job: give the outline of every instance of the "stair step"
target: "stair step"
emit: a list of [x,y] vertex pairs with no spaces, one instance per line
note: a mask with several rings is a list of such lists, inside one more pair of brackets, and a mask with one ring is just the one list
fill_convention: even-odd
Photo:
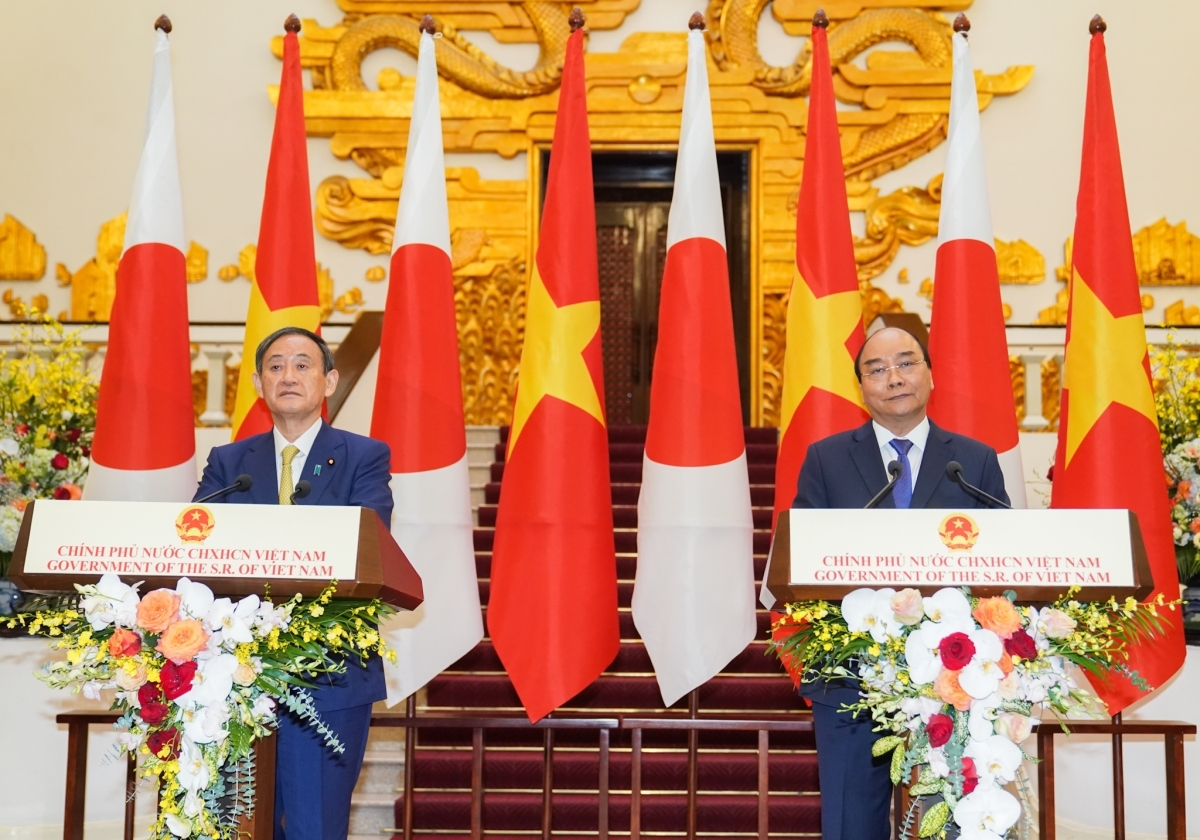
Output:
[[[785,674],[775,676],[757,675],[718,676],[699,688],[699,706],[702,712],[797,710],[804,706],[791,681]],[[479,709],[521,711],[523,706],[507,675],[480,675],[442,674],[428,684],[426,702],[428,707],[449,710]],[[614,675],[600,677],[576,696],[563,704],[563,709],[586,711],[591,713],[642,712],[657,712],[665,709],[657,682],[652,676],[638,677]],[[688,700],[684,696],[670,708],[686,710]]]
[[[697,798],[697,821],[706,833],[757,832],[757,794],[700,794]],[[482,821],[485,828],[502,831],[535,831],[542,827],[542,794],[537,792],[487,793],[483,798]],[[425,831],[462,829],[470,826],[470,795],[466,792],[418,792],[414,797],[414,827]],[[770,796],[768,805],[769,829],[776,832],[819,832],[819,796],[777,793]],[[641,828],[643,832],[682,832],[686,826],[687,796],[682,794],[644,795],[641,799]],[[553,797],[552,824],[555,832],[597,831],[597,798],[595,794],[557,793]],[[623,794],[611,794],[609,800],[609,831],[623,832],[629,829],[630,796]],[[397,824],[403,819],[403,800],[403,795],[396,800]]]

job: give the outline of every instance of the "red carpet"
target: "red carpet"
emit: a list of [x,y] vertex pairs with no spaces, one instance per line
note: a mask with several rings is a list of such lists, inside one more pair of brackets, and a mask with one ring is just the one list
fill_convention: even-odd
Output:
[[[629,611],[636,561],[637,502],[646,427],[617,427],[609,430],[622,644],[616,659],[599,679],[555,713],[594,716],[686,714],[687,698],[666,711]],[[485,734],[483,828],[489,836],[527,837],[541,833],[542,733],[508,728]],[[698,834],[753,837],[757,830],[757,758],[754,732],[700,733]],[[470,824],[470,732],[427,731],[418,737],[414,767],[414,834],[427,838],[468,833]],[[699,691],[700,716],[754,717],[784,715],[805,718],[808,713],[775,659],[766,655],[767,613],[759,610],[760,637]],[[773,836],[820,836],[816,763],[811,734],[771,733],[769,828]],[[420,714],[521,715],[520,704],[488,638],[429,684]],[[686,734],[647,730],[643,750],[642,832],[683,836],[686,825]],[[554,834],[585,835],[597,831],[597,733],[558,731],[555,742],[553,816]],[[747,428],[746,436],[755,524],[755,574],[761,577],[769,544],[769,527],[774,496],[775,429]],[[474,539],[482,602],[487,604],[492,540],[506,445],[499,443]],[[619,835],[629,830],[630,753],[628,731],[614,731],[610,768],[610,832]],[[396,826],[403,825],[403,796],[396,803]]]

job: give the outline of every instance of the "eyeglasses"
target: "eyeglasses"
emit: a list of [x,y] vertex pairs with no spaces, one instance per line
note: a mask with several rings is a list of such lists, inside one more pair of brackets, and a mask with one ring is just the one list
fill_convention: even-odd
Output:
[[874,367],[862,374],[864,378],[877,382],[883,381],[891,370],[897,370],[901,376],[906,378],[910,375],[916,372],[919,367],[924,364],[924,360],[908,360],[892,366],[880,366]]

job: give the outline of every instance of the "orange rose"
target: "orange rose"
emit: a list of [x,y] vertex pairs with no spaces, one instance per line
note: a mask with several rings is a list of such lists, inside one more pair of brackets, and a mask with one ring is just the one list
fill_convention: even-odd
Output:
[[137,609],[137,623],[143,630],[153,633],[161,633],[177,621],[181,598],[174,592],[163,588],[149,593],[139,602]]
[[126,657],[136,655],[141,650],[141,639],[135,632],[122,628],[117,628],[108,641],[108,652],[115,657]]
[[28,504],[26,499],[19,498],[11,501],[10,506],[19,511],[24,512]]
[[1008,652],[1004,652],[998,662],[1002,672],[1006,676],[1013,672],[1015,666],[1014,665],[1012,657]]
[[191,618],[173,623],[162,635],[156,649],[170,660],[178,664],[182,664],[193,659],[195,655],[206,647],[210,634],[204,630],[200,621]]
[[993,632],[1002,639],[1008,639],[1018,630],[1022,627],[1021,618],[1015,607],[1007,598],[998,596],[989,598],[981,599],[972,614],[982,627]]
[[972,701],[971,697],[961,686],[959,682],[959,672],[943,669],[936,678],[934,684],[935,691],[943,701],[952,705],[959,711],[968,711]]

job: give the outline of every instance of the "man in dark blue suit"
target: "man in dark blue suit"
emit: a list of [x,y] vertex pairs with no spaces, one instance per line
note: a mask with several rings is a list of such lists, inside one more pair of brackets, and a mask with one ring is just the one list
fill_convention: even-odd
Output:
[[[801,469],[794,508],[862,508],[888,484],[887,464],[897,460],[901,471],[893,490],[878,504],[881,508],[967,508],[992,506],[946,476],[946,467],[952,460],[961,463],[965,481],[1008,503],[1008,498],[995,451],[981,442],[944,430],[929,421],[925,412],[933,386],[929,352],[923,343],[903,329],[886,328],[872,335],[861,347],[855,365],[864,403],[872,419],[860,428],[830,436],[809,446]],[[812,700],[821,795],[823,840],[885,840],[890,836],[889,821],[890,784],[888,758],[874,759],[870,749],[879,736],[869,716],[854,717],[840,708],[860,701],[858,681],[804,682],[800,694]]]
[[[227,501],[256,504],[291,504],[296,484],[303,479],[311,483],[309,494],[293,503],[370,507],[390,527],[393,501],[390,489],[390,450],[384,443],[333,428],[320,419],[324,400],[333,393],[339,380],[331,350],[319,336],[302,328],[286,327],[270,335],[257,347],[254,386],[272,415],[274,430],[212,449],[195,499],[232,484],[238,475],[248,473],[254,480],[249,492],[228,496]],[[328,840],[347,837],[351,795],[361,768],[366,748],[372,704],[387,696],[381,661],[377,655],[365,667],[348,660],[345,674],[323,676],[312,693],[318,712],[346,748],[340,756],[332,752],[314,730],[280,707],[276,767],[275,840]]]

